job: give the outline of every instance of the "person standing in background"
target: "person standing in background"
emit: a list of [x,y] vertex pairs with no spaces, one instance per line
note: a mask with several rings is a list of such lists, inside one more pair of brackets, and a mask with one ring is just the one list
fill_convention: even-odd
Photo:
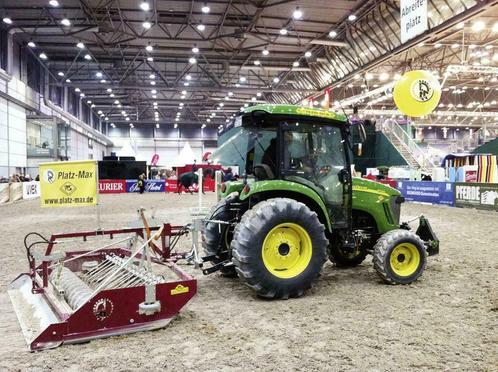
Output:
[[139,193],[142,194],[144,193],[145,189],[145,175],[143,174],[142,173],[139,177],[138,182],[137,180],[137,185],[139,189]]

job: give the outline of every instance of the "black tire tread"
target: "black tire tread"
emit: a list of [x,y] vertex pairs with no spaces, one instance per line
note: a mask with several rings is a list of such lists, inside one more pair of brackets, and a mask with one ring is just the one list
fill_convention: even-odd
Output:
[[[317,246],[313,245],[313,253],[318,261],[321,268],[327,259],[326,249],[328,242],[325,236],[325,229],[322,223],[318,219],[317,214],[309,209],[306,205],[293,199],[285,198],[273,198],[261,202],[257,204],[251,209],[245,212],[240,222],[236,226],[231,246],[232,248],[232,259],[239,277],[261,297],[270,298],[286,299],[290,297],[299,297],[308,289],[313,285],[320,273],[320,269],[310,281],[301,285],[291,289],[277,286],[271,286],[266,283],[259,277],[250,263],[251,251],[255,249],[254,244],[254,239],[255,233],[268,224],[270,217],[284,213],[298,213],[307,217],[316,228],[314,232],[318,238],[316,238]],[[257,246],[258,254],[261,248]]]
[[[374,247],[373,260],[374,268],[380,277],[387,283],[396,285],[397,284],[409,284],[420,277],[425,269],[427,262],[427,251],[423,242],[418,235],[411,231],[402,229],[395,229],[383,234],[378,240]],[[415,278],[408,283],[401,283],[389,274],[386,269],[386,260],[388,260],[388,256],[392,247],[407,239],[413,239],[420,247],[424,248],[420,250],[423,252],[422,262],[422,266]]]

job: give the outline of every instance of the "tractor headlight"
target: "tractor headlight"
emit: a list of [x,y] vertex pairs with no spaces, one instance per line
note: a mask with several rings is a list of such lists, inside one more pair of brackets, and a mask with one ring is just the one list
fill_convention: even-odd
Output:
[[391,207],[393,220],[395,224],[399,224],[400,219],[401,205],[405,200],[404,197],[400,196],[396,196],[391,198]]

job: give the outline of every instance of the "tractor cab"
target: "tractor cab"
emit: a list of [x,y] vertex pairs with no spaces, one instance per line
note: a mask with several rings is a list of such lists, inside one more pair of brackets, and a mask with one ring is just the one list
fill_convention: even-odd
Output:
[[240,174],[244,175],[250,187],[253,182],[276,180],[285,180],[308,187],[316,193],[324,202],[331,217],[337,225],[346,225],[348,218],[346,211],[350,210],[351,194],[350,160],[348,145],[349,129],[344,116],[322,111],[324,117],[308,116],[309,109],[292,106],[285,106],[271,112],[261,110],[249,108],[243,115],[236,118],[231,129],[224,136],[225,140],[213,154],[214,161],[226,165],[238,165]]

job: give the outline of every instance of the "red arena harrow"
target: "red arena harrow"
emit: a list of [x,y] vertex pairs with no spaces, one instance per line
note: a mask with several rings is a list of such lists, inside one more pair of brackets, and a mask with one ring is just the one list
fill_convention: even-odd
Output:
[[[25,242],[29,264],[29,273],[22,274],[10,284],[9,294],[30,350],[39,350],[56,347],[62,344],[83,342],[96,338],[112,336],[164,327],[196,293],[197,281],[174,263],[185,255],[174,255],[170,252],[179,237],[187,233],[189,228],[167,225],[149,227],[141,210],[143,225],[139,227],[60,234],[52,235],[49,240],[36,233],[26,235]],[[54,252],[55,246],[81,239],[85,242],[92,237],[116,239],[103,247],[91,250],[69,251],[64,253]],[[46,244],[45,252],[41,254],[33,249],[40,244]],[[35,237],[40,240],[29,243]]]

